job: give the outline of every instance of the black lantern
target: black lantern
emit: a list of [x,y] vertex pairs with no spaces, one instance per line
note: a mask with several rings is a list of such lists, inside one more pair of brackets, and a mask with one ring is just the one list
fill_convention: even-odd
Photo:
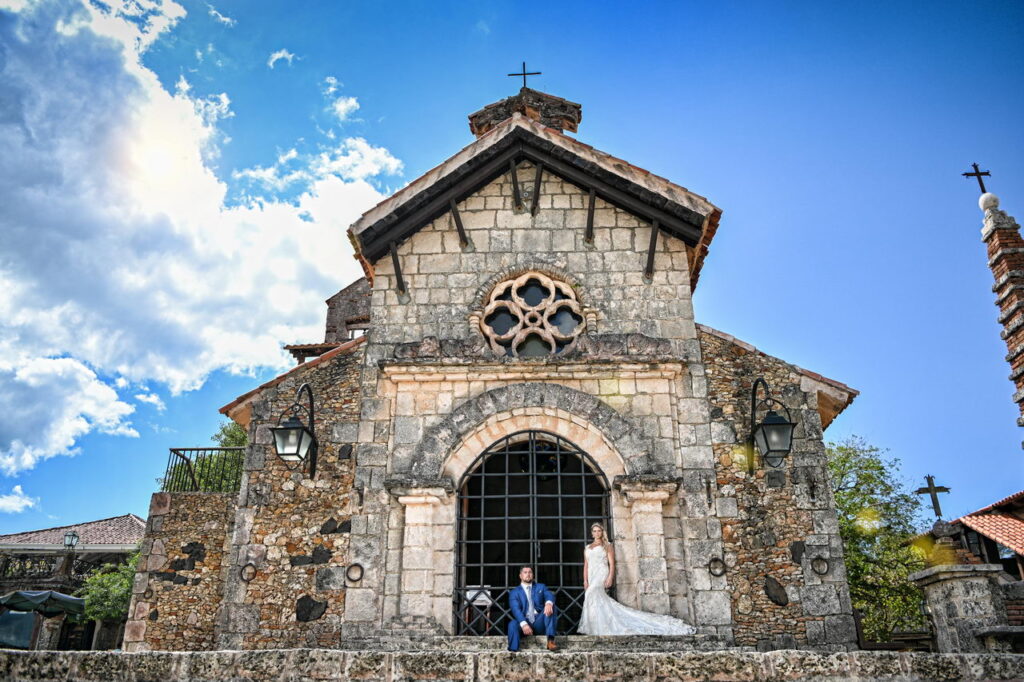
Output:
[[79,536],[76,532],[72,530],[65,533],[64,538],[64,546],[67,551],[73,551],[79,541]]
[[[751,438],[752,442],[749,446],[748,471],[753,474],[753,448],[755,443],[765,463],[772,467],[779,467],[792,449],[793,432],[796,425],[792,420],[788,409],[780,402],[772,398],[770,390],[764,379],[759,377],[754,383],[751,398]],[[756,420],[759,406],[769,409],[759,425]],[[761,402],[757,401],[758,386],[763,386],[766,396]],[[779,414],[773,407],[781,408],[785,413],[785,417]]]
[[[314,410],[313,395],[310,386],[304,382],[297,391],[296,401],[282,414],[277,426],[272,428],[276,453],[279,458],[288,463],[296,463],[300,465],[308,459],[310,463],[310,477],[315,478],[317,454],[317,441],[313,432],[314,422]],[[308,394],[308,407],[299,404],[303,390]],[[309,423],[308,428],[299,415],[302,411],[306,413]]]

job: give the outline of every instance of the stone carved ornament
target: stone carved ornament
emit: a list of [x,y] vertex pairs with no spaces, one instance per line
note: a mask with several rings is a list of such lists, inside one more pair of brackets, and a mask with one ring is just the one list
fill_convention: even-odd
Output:
[[586,317],[571,286],[538,272],[528,272],[499,284],[492,291],[488,301],[482,312],[478,314],[479,328],[494,354],[515,357],[543,357],[571,350],[586,327]]

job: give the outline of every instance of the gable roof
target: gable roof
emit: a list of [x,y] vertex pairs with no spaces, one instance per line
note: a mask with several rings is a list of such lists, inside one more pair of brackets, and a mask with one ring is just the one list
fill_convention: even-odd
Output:
[[142,540],[145,529],[145,521],[133,514],[126,515],[82,523],[11,534],[0,535],[0,544],[28,544],[37,545],[42,544],[63,546],[65,533],[72,530],[79,535],[79,545],[120,545],[137,544]]
[[843,383],[795,365],[770,355],[758,349],[752,345],[726,333],[697,322],[696,326],[699,331],[719,338],[743,349],[748,352],[757,354],[783,362],[791,367],[802,376],[801,383],[802,390],[815,389],[818,397],[818,411],[822,424],[822,428],[826,429],[838,415],[850,405],[859,394],[858,390],[854,389]]
[[339,345],[316,358],[298,365],[276,377],[245,393],[221,408],[219,412],[244,427],[248,426],[250,415],[249,405],[263,391],[279,384],[288,378],[301,371],[313,368],[337,356],[353,352],[358,346],[366,341],[366,337],[362,336]]
[[510,163],[526,160],[543,165],[545,170],[582,187],[591,188],[604,200],[649,221],[657,220],[662,230],[682,240],[694,249],[695,256],[691,268],[691,283],[695,284],[710,241],[717,227],[721,211],[705,198],[648,171],[605,153],[516,113],[442,163],[363,214],[348,230],[350,239],[367,272],[372,273],[372,264],[389,252],[391,242],[400,243],[449,210],[449,199],[461,200],[509,170]]

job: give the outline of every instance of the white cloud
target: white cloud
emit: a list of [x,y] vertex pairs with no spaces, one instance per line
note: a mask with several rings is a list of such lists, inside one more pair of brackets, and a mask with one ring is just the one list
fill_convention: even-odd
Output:
[[0,235],[0,469],[8,474],[28,469],[47,457],[75,454],[80,437],[95,432],[125,436],[137,435],[129,420],[134,408],[116,392],[136,385],[135,397],[154,394],[142,384],[160,384],[173,394],[201,386],[211,371],[250,372],[259,367],[283,368],[291,365],[280,343],[321,338],[324,298],[362,274],[347,244],[346,227],[383,196],[370,182],[377,176],[401,172],[401,161],[361,137],[329,142],[310,154],[288,148],[265,171],[268,185],[290,186],[298,192],[286,202],[264,197],[238,207],[224,204],[228,189],[208,165],[223,139],[216,125],[233,114],[228,94],[199,94],[184,78],[169,92],[141,62],[141,54],[185,14],[175,2],[123,0],[109,9],[67,1],[32,5],[0,24],[0,51],[5,61],[0,77]]
[[212,5],[208,4],[208,14],[218,22],[228,27],[234,27],[238,21],[234,19],[226,16],[217,11]]
[[34,467],[39,460],[62,454],[75,454],[74,445],[77,438],[93,430],[115,435],[138,436],[126,419],[134,410],[132,406],[120,400],[115,390],[99,379],[95,373],[78,360],[71,358],[36,358],[23,358],[20,362],[0,364],[0,384],[5,388],[0,393],[0,470],[9,474]]
[[342,85],[335,76],[327,76],[324,80],[322,88],[323,94],[328,97],[332,96]]
[[38,500],[27,496],[20,485],[15,485],[10,494],[0,495],[0,512],[5,513],[17,513],[33,507],[37,504]]
[[281,49],[272,53],[269,57],[267,62],[267,66],[272,69],[274,68],[276,63],[281,60],[286,60],[291,67],[295,55],[286,49]]
[[357,98],[349,96],[344,96],[336,98],[330,107],[338,119],[343,122],[347,120],[350,114],[354,112],[360,108]]
[[157,411],[162,412],[166,409],[166,405],[160,397],[154,393],[139,393],[133,397],[140,402],[149,404],[155,407]]
[[479,33],[483,35],[488,35],[491,33],[491,29],[489,23],[482,19],[477,21],[475,25],[475,30]]

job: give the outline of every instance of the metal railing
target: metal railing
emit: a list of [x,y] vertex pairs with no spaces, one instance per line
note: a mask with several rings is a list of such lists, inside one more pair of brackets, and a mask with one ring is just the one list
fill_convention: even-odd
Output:
[[161,491],[166,492],[193,492],[226,493],[237,492],[240,488],[245,447],[208,447],[204,448],[171,448],[164,477],[161,480]]

